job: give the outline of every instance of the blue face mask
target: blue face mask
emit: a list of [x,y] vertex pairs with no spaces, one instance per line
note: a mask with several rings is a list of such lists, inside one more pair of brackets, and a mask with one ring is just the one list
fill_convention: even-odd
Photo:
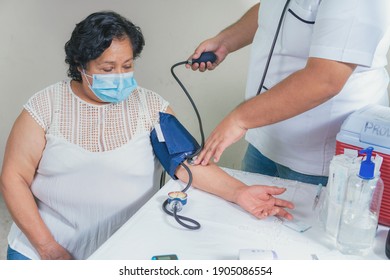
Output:
[[122,101],[128,98],[133,91],[137,88],[137,84],[133,76],[133,72],[124,73],[120,74],[93,74],[92,76],[88,75],[83,71],[84,75],[93,79],[92,86],[87,78],[87,81],[90,88],[97,98],[104,102],[117,103]]

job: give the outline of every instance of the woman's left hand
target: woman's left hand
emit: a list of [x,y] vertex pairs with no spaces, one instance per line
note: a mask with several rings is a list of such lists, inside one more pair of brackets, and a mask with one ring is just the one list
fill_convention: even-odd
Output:
[[279,195],[285,192],[286,189],[274,186],[265,186],[257,185],[253,186],[245,187],[239,190],[237,197],[236,202],[239,206],[253,215],[259,219],[263,219],[269,216],[278,216],[292,221],[293,217],[285,208],[291,209],[295,208],[293,203],[283,199],[276,198],[275,195]]

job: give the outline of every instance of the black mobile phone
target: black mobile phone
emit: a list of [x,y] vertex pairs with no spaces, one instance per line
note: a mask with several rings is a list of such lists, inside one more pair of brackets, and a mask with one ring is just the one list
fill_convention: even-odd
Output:
[[178,258],[176,254],[170,254],[166,255],[157,255],[152,257],[151,259],[154,260],[178,260]]

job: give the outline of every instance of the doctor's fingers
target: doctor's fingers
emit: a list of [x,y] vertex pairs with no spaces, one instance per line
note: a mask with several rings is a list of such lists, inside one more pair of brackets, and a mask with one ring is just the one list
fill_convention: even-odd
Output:
[[195,161],[195,164],[198,164],[207,165],[212,157],[214,156],[215,151],[215,147],[213,143],[214,143],[213,136],[211,135],[206,141],[202,150]]
[[207,139],[204,146],[204,150],[201,154],[202,160],[199,160],[196,162],[206,165],[213,156],[214,158],[214,162],[218,162],[222,154],[227,147],[236,142],[245,135],[246,130],[238,126],[233,116],[229,115],[223,119],[211,133]]
[[226,148],[227,146],[225,145],[221,142],[215,141],[211,141],[211,144],[205,145],[205,147],[202,152],[203,152],[203,155],[200,155],[201,158],[199,162],[203,165],[207,165],[213,157],[213,159],[216,164],[219,160],[223,152]]
[[198,70],[201,72],[205,72],[207,70],[214,70],[218,64],[209,62],[205,63],[203,62],[201,63],[195,63],[191,65],[191,69],[195,71]]
[[[214,151],[212,148],[208,148],[206,145],[205,147],[198,156],[198,157],[195,162],[195,164],[208,165],[208,164],[213,156],[214,156]],[[217,162],[215,159],[214,162]]]

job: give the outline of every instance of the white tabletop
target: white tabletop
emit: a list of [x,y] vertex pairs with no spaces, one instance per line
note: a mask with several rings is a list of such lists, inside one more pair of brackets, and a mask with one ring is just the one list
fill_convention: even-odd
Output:
[[193,188],[188,189],[188,202],[179,214],[194,219],[201,224],[200,230],[189,230],[178,224],[173,217],[166,214],[162,209],[162,203],[167,199],[167,192],[181,190],[186,186],[182,182],[171,180],[158,192],[126,223],[90,257],[90,259],[117,260],[150,260],[152,256],[157,255],[176,254],[181,260],[233,260],[238,259],[240,249],[249,249],[272,250],[277,253],[278,259],[293,259],[297,260],[314,259],[387,259],[384,250],[388,228],[380,225],[378,229],[374,246],[371,252],[364,257],[341,254],[335,247],[335,241],[324,233],[318,220],[318,209],[312,210],[313,201],[317,191],[316,186],[267,176],[228,169],[224,169],[230,174],[249,185],[258,184],[274,185],[287,188],[283,198],[293,201],[296,208],[290,212],[294,215],[295,219],[311,226],[306,232],[297,232],[285,226],[282,221],[274,217],[270,217],[265,220],[258,220],[234,204],[215,196]]

